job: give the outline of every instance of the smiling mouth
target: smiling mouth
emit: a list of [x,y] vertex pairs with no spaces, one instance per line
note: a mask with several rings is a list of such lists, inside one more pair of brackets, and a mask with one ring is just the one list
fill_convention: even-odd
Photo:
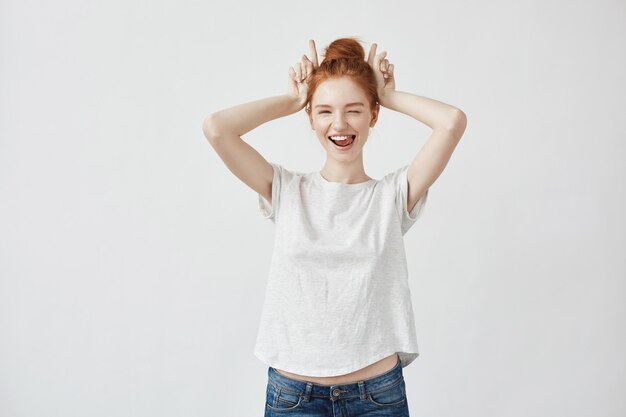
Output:
[[335,145],[340,147],[344,147],[348,146],[352,144],[356,137],[356,135],[350,135],[347,139],[341,140],[333,140],[329,135],[328,139],[332,141]]

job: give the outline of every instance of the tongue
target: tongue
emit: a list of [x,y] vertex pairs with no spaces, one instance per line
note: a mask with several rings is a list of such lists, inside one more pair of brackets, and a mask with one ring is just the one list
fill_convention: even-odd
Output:
[[335,143],[336,143],[340,146],[344,146],[349,144],[352,141],[352,137],[350,137],[344,140],[336,140]]

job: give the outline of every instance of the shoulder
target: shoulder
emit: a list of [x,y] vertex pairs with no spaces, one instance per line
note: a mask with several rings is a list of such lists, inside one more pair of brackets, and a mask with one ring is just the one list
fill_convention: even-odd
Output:
[[404,165],[391,171],[385,175],[383,177],[380,181],[394,190],[400,189],[402,185],[402,180],[406,181],[407,172],[409,165]]

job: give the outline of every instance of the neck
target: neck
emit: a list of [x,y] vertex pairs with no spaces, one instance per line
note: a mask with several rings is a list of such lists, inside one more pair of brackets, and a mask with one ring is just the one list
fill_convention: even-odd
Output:
[[365,182],[371,179],[365,172],[362,159],[357,160],[345,163],[328,158],[320,173],[327,181],[350,184]]

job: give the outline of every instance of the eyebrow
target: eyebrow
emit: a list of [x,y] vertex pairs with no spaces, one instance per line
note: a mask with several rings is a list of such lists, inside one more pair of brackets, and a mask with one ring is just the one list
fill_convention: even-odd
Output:
[[[361,102],[355,102],[351,103],[348,103],[346,106],[346,107],[356,105],[364,106],[365,105]],[[323,107],[332,107],[332,106],[325,104],[319,104],[315,106],[314,107],[314,108]]]

